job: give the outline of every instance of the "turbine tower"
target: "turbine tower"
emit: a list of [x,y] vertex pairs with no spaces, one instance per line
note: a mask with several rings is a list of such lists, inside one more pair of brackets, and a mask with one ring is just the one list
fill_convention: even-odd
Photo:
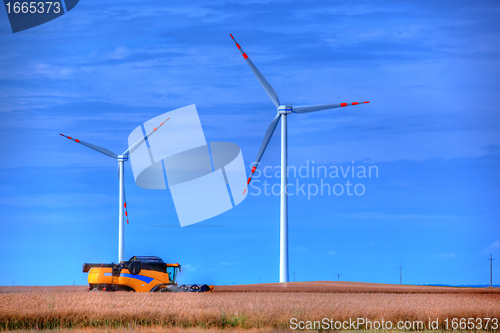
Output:
[[108,149],[104,148],[61,134],[60,135],[90,148],[118,160],[119,178],[119,218],[118,257],[118,263],[124,262],[124,213],[127,219],[127,225],[129,222],[125,195],[124,180],[124,162],[128,161],[130,153],[136,150],[141,145],[168,120],[171,118],[168,118],[157,127],[155,128],[146,135],[131,146],[120,155],[117,155]]
[[274,132],[281,117],[282,120],[281,127],[281,177],[280,210],[280,283],[289,282],[288,255],[288,202],[287,183],[288,185],[287,174],[287,115],[294,113],[306,113],[342,107],[369,103],[370,101],[360,102],[300,106],[296,106],[280,104],[278,96],[272,87],[243,50],[230,33],[231,37],[262,86],[277,108],[277,114],[271,123],[264,137],[263,141],[259,150],[247,182],[247,187],[251,180],[255,171]]

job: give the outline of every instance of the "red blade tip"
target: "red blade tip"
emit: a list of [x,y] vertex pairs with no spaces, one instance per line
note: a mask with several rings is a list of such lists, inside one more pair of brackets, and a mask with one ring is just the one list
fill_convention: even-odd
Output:
[[231,38],[233,39],[235,38],[231,35],[233,34],[230,34]]

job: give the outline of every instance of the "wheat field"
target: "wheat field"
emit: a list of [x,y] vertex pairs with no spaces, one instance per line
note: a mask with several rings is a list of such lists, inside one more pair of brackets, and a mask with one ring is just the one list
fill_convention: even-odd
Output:
[[226,286],[216,286],[216,292],[247,292],[251,291],[258,292],[305,292],[312,293],[316,292],[321,293],[432,293],[454,293],[495,294],[500,294],[500,288],[479,288],[457,287],[430,286],[408,285],[401,285],[339,281],[311,281],[309,282],[273,283],[261,284],[238,285]]
[[264,332],[289,329],[291,318],[306,321],[320,321],[325,318],[343,321],[358,318],[389,321],[439,319],[440,326],[446,318],[500,318],[500,290],[492,289],[400,286],[368,284],[325,282],[289,284],[285,289],[281,284],[238,286],[216,286],[214,293],[145,293],[121,292],[88,292],[85,287],[0,287],[0,330],[72,329],[77,328],[86,331],[94,328],[105,329],[130,328],[157,331],[154,327],[179,331],[201,330],[209,332],[225,329],[247,329],[251,332]]

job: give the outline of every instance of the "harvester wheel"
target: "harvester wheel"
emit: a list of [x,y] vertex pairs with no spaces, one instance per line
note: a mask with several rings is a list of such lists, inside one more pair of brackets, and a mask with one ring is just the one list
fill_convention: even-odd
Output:
[[150,292],[168,292],[167,285],[165,284],[160,284],[156,286],[151,289]]

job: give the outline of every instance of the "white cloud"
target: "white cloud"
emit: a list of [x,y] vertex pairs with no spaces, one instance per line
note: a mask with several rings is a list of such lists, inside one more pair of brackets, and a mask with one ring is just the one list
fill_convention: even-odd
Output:
[[33,195],[11,196],[4,196],[0,197],[0,203],[11,206],[22,207],[32,207],[55,208],[86,207],[96,207],[115,203],[117,197],[96,193],[88,193],[84,194],[80,193],[59,193],[55,194]]
[[183,270],[190,272],[192,272],[196,271],[201,268],[201,265],[193,265],[189,264],[186,264],[182,265]]
[[487,247],[485,251],[482,252],[484,253],[488,253],[495,252],[499,250],[500,250],[500,240],[497,240],[495,241]]
[[434,257],[443,258],[450,258],[455,257],[455,254],[453,253],[446,253],[442,254],[439,254]]

